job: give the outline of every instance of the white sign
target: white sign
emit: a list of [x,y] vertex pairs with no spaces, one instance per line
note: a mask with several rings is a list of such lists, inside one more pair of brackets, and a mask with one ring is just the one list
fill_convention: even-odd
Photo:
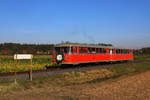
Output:
[[29,54],[15,54],[14,57],[14,59],[32,59],[33,55]]

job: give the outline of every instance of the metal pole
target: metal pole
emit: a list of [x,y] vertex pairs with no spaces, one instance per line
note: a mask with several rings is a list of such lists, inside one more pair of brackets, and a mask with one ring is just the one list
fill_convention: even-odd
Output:
[[30,59],[31,63],[30,72],[30,81],[32,81],[32,57],[34,56],[31,56],[31,61]]
[[15,85],[17,83],[16,80],[16,76],[17,72],[16,74],[17,64],[17,55],[16,53],[15,62],[15,66],[14,75],[14,79]]

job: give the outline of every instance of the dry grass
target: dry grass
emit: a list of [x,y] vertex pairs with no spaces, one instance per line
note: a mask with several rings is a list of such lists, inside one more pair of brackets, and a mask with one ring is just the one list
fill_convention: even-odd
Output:
[[97,70],[93,70],[84,72],[78,72],[66,73],[62,74],[66,77],[63,79],[69,83],[73,83],[76,84],[85,82],[97,79],[100,78],[98,79],[102,78],[115,76],[113,75],[116,74],[112,72],[107,69],[101,69]]
[[[33,87],[33,85],[28,89],[23,89],[15,91],[10,92],[2,95],[0,99],[5,100],[48,100],[102,100],[100,99],[105,100],[149,100],[150,98],[150,86],[149,88],[150,82],[150,75],[149,77],[150,71],[149,71],[138,74],[130,75],[121,77],[114,80],[108,80],[100,83],[86,84],[75,85],[63,86],[58,86],[60,85],[55,86],[51,84],[50,85],[50,80],[47,80],[48,83],[43,83],[44,86],[40,87],[36,87],[37,85],[36,83]],[[14,85],[13,83],[12,87]],[[93,72],[88,72],[91,73]]]

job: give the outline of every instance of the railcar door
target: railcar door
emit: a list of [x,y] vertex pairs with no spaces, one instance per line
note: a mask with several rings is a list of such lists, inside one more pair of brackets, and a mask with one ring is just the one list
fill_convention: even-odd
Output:
[[109,49],[110,59],[111,60],[113,60],[113,49]]

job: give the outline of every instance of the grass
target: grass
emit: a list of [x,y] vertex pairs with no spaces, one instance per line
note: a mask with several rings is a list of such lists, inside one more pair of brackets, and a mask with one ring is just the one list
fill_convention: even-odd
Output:
[[[0,86],[4,87],[4,88],[1,89],[1,87],[0,88],[0,93],[5,93],[11,91],[16,91],[22,89],[32,89],[32,87],[41,88],[51,86],[56,87],[60,87],[74,85],[89,84],[98,83],[106,80],[111,79],[117,78],[123,75],[125,75],[131,73],[141,72],[143,71],[150,70],[150,62],[145,62],[143,63],[131,63],[118,65],[114,65],[108,68],[104,68],[95,70],[79,72],[68,72],[61,74],[55,75],[48,77],[40,77],[35,79],[34,78],[32,82],[27,80],[18,80],[18,81],[17,85],[12,85],[12,82],[0,83]],[[43,59],[47,59],[49,57],[40,56],[36,56],[34,59],[36,63],[45,63],[47,62]],[[139,57],[135,57],[136,61],[140,61],[143,59],[139,58],[142,56],[137,56]],[[150,56],[143,57],[143,56],[141,57],[145,60],[149,60]],[[26,62],[22,62],[20,63],[24,63]],[[41,61],[38,60],[42,59],[41,60]]]
[[148,63],[138,64],[140,63],[136,64],[131,63],[127,65],[115,65],[111,67],[88,71],[78,72],[68,72],[61,74],[54,75],[49,77],[40,77],[35,79],[34,78],[32,82],[28,80],[19,80],[17,81],[17,85],[15,85],[11,82],[5,83],[0,83],[0,88],[3,87],[0,92],[1,94],[6,93],[10,91],[20,91],[21,89],[26,90],[34,88],[44,88],[52,86],[53,87],[62,87],[76,85],[86,84],[90,84],[99,83],[106,80],[111,79],[117,78],[123,75],[125,75],[131,73],[141,72],[143,71],[150,70],[150,62],[146,62]]

